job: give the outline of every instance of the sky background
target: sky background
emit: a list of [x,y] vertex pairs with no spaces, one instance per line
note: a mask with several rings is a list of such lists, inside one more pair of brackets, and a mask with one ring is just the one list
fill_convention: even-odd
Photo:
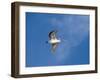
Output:
[[[58,14],[44,13],[40,13],[26,12],[26,67],[49,66],[53,66],[70,65],[76,65],[89,64],[89,15],[84,15],[66,14]],[[48,40],[49,42],[49,38],[48,34],[53,30],[57,30],[57,36],[61,41],[58,45],[55,52],[53,53],[51,50],[51,44],[47,43]]]

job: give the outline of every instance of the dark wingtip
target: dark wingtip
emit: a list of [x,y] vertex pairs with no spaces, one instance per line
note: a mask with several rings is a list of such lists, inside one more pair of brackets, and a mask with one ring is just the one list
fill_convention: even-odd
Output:
[[48,41],[45,42],[48,43]]
[[50,31],[49,36],[50,37],[52,33],[55,33],[53,32],[57,33],[59,31],[55,30],[51,30],[53,31]]

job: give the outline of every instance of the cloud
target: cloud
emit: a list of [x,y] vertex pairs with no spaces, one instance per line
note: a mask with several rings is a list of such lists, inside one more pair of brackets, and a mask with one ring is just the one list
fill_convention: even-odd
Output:
[[55,18],[51,20],[53,21],[51,21],[54,27],[55,25],[56,27],[59,31],[57,32],[59,32],[59,36],[65,40],[69,41],[70,45],[73,46],[77,46],[79,43],[80,45],[80,43],[84,38],[85,37],[88,35],[89,31],[89,26],[88,28],[89,24],[89,20],[88,16],[76,16],[78,15],[74,16],[76,15],[71,16],[67,16],[69,15],[65,16],[60,19]]
[[[58,31],[58,36],[61,40],[61,42],[58,48],[57,49],[57,55],[58,53],[57,57],[59,60],[63,60],[66,56],[66,55],[70,55],[69,53],[71,52],[71,48],[73,47],[77,47],[79,44],[80,46],[80,44],[85,38],[86,37],[88,36],[89,32],[89,16],[87,15],[65,15],[59,18],[52,18],[50,21],[52,26],[54,26]],[[62,55],[63,54],[65,55]]]

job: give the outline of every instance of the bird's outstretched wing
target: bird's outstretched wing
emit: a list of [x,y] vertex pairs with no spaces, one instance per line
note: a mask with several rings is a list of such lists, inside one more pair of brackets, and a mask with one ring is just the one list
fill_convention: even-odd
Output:
[[51,31],[49,34],[49,38],[51,39],[55,39],[56,37],[56,31]]
[[52,49],[51,47],[53,53],[54,51],[55,53],[56,48],[58,44],[59,43],[54,43],[56,44],[52,44]]

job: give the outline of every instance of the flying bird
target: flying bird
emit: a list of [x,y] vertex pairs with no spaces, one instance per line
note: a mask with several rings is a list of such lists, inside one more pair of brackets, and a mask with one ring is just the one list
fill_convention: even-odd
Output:
[[57,39],[56,33],[58,32],[56,31],[51,31],[49,34],[49,41],[47,41],[51,44],[52,48],[52,50],[54,53],[56,48],[58,44],[59,43],[62,41],[59,39]]

